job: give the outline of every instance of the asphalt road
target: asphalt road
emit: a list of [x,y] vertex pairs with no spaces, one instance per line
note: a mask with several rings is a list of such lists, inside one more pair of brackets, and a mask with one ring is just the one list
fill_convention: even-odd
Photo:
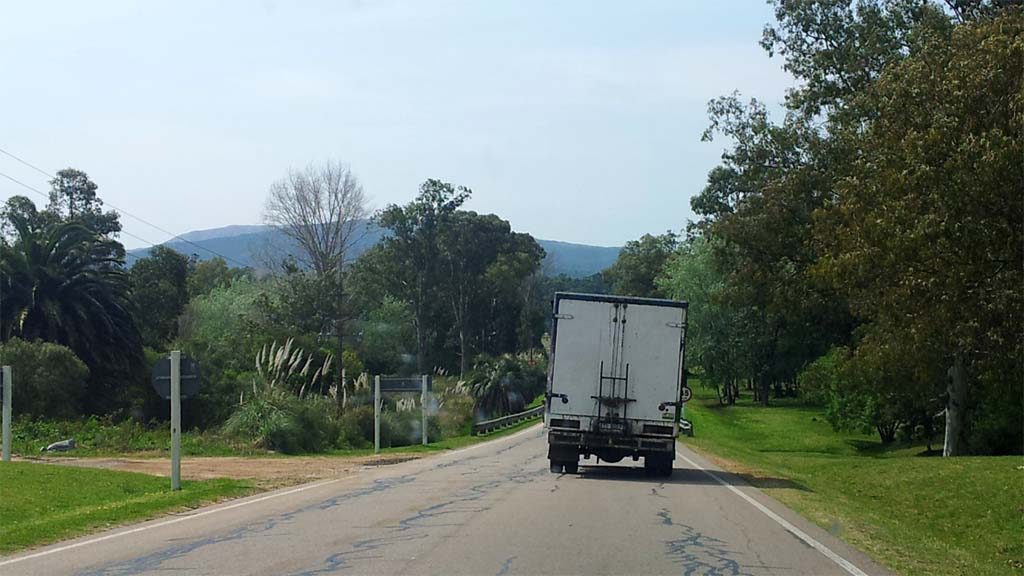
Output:
[[279,491],[55,545],[18,556],[0,559],[0,574],[39,574],[128,575],[166,573],[187,574],[471,574],[475,575],[550,574],[816,575],[887,574],[871,561],[730,474],[716,470],[692,452],[681,447],[672,479],[647,479],[634,462],[581,467],[579,475],[552,475],[548,470],[544,433],[539,425],[503,439],[438,456],[365,471],[357,475]]

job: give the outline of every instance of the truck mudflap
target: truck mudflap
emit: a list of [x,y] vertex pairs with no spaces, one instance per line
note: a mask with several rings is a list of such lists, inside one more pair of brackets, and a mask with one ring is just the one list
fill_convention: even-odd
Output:
[[585,432],[564,432],[553,430],[549,431],[549,445],[570,446],[577,447],[581,453],[597,453],[611,449],[619,450],[642,455],[652,452],[659,452],[674,453],[675,442],[674,438],[668,437],[646,436],[629,436],[607,435]]

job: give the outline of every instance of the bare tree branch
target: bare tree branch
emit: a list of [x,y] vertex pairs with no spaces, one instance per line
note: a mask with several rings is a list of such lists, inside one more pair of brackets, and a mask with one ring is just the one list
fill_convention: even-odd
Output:
[[291,171],[288,176],[274,183],[271,187],[264,213],[264,221],[295,242],[301,253],[293,255],[299,262],[314,271],[318,276],[325,277],[339,274],[346,261],[347,253],[365,232],[364,222],[368,216],[367,201],[361,185],[347,166],[339,162],[311,165],[300,171]]

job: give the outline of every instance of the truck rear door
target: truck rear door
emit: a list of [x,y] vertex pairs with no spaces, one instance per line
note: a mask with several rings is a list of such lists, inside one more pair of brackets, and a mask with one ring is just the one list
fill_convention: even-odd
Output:
[[632,420],[663,421],[675,421],[675,405],[660,408],[662,403],[673,403],[679,401],[683,363],[683,343],[686,309],[678,307],[627,304],[623,312],[624,318],[623,363],[628,364],[628,376],[629,396],[638,400],[629,403],[627,417]]

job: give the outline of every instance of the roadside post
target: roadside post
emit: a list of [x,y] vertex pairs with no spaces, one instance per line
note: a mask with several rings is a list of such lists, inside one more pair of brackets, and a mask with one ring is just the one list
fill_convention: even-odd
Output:
[[181,375],[180,366],[181,355],[180,351],[172,351],[170,355],[171,413],[171,486],[174,491],[180,490],[181,428]]
[[3,366],[0,370],[0,387],[2,387],[2,462],[9,462],[11,458],[11,429],[12,407],[12,392],[13,384],[11,366]]
[[428,444],[427,429],[427,398],[428,376],[424,374],[421,380],[421,431],[422,445],[425,446]]
[[195,361],[176,350],[157,362],[152,368],[152,384],[159,397],[170,401],[171,447],[171,490],[180,490],[181,432],[181,398],[195,397],[198,393],[200,384],[199,367]]
[[377,454],[380,450],[380,429],[381,407],[380,375],[376,375],[374,378],[374,453]]

